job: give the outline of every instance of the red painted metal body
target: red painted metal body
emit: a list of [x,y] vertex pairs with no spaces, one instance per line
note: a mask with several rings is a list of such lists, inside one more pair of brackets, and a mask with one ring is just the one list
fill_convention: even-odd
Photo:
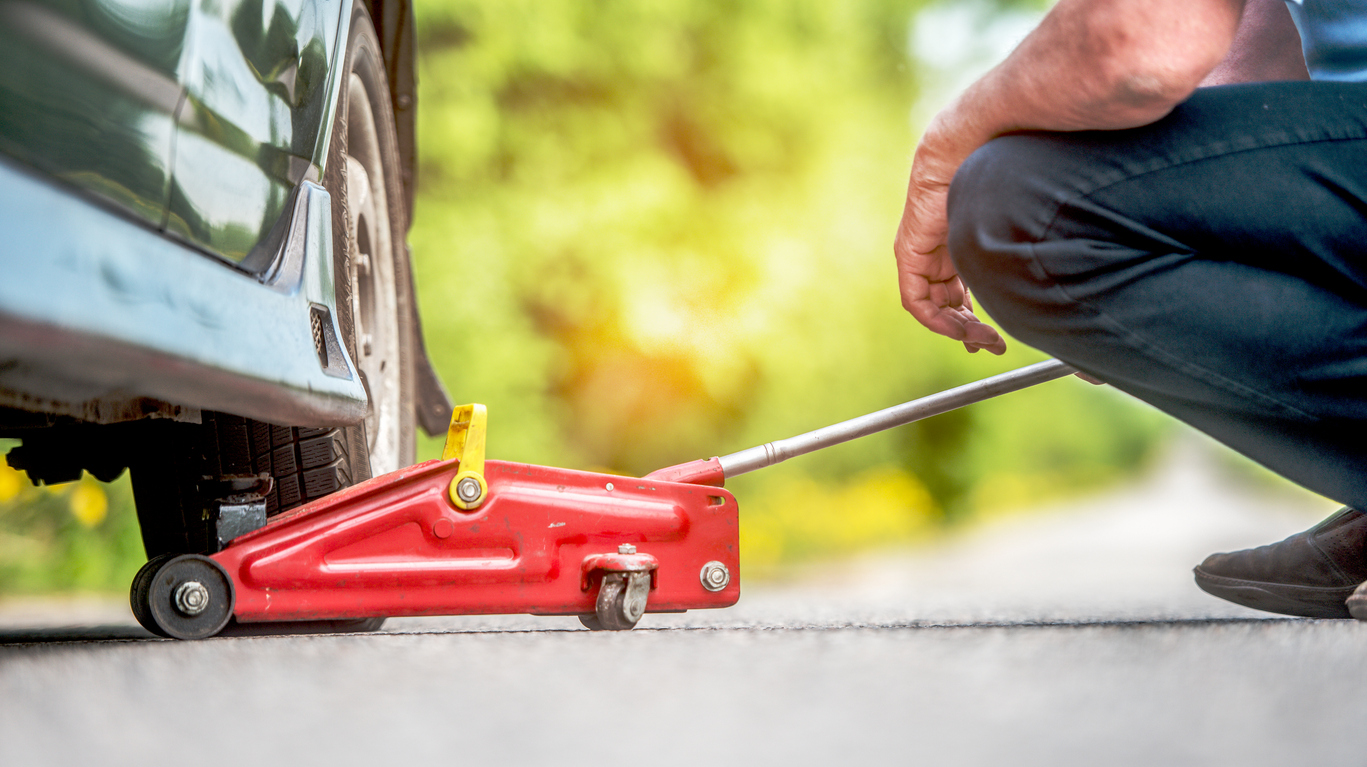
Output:
[[707,459],[698,460],[661,469],[646,475],[646,479],[706,485],[720,487],[724,486],[725,476],[719,458],[715,457]]
[[[734,496],[718,487],[608,475],[498,461],[485,463],[488,497],[477,510],[461,511],[451,503],[447,489],[457,472],[458,460],[432,461],[387,474],[276,517],[264,527],[239,538],[213,557],[227,570],[236,590],[235,616],[239,622],[281,621],[425,615],[520,613],[545,614],[593,614],[601,572],[625,567],[638,571],[653,565],[647,613],[733,606],[739,596],[738,511]],[[716,593],[704,589],[698,576],[704,564],[718,560],[733,574],[729,585]],[[639,555],[618,555],[620,544],[635,544]]]

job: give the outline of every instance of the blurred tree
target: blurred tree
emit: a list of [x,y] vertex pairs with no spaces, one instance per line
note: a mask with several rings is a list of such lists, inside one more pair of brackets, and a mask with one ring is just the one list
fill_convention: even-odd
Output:
[[[782,437],[1039,359],[1020,344],[1003,360],[966,356],[959,346],[925,333],[900,311],[890,250],[915,132],[909,122],[926,74],[941,73],[908,50],[911,39],[934,39],[916,19],[925,2],[792,0],[713,1],[425,0],[419,1],[421,192],[413,242],[431,352],[458,399],[485,401],[493,411],[491,448],[498,456],[635,473]],[[906,530],[869,532],[864,543],[905,538],[921,518],[945,521],[985,506],[1025,502],[1069,487],[1103,481],[1137,465],[1154,439],[1158,422],[1112,393],[1065,382],[867,440],[739,482],[749,525],[762,509],[814,509],[893,470],[923,491],[902,491]],[[983,2],[967,16],[932,7],[927,19],[978,25],[1024,3]],[[1098,420],[1105,428],[1043,426],[1069,412]],[[822,548],[810,541],[768,547],[779,558]],[[814,481],[824,493],[792,492]]]
[[[113,484],[102,484],[87,475],[78,481],[55,486],[33,487],[22,473],[13,469],[0,457],[0,594],[124,589],[145,559],[126,477]],[[0,443],[0,452],[12,445]]]

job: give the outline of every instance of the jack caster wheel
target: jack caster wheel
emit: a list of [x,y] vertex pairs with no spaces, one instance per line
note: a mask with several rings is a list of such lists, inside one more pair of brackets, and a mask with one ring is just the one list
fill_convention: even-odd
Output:
[[207,638],[218,634],[232,617],[234,594],[232,583],[227,574],[217,562],[200,555],[189,554],[176,556],[166,555],[152,559],[140,570],[133,582],[131,600],[134,614],[146,629],[162,636],[186,640]]
[[152,577],[160,567],[176,555],[170,554],[164,554],[152,558],[140,568],[133,580],[130,590],[130,606],[135,617],[141,626],[153,634],[164,637],[169,636],[158,627],[150,612],[150,603],[149,594]]
[[592,630],[631,630],[645,613],[650,587],[650,572],[634,572],[630,573],[604,573],[594,615],[579,615],[580,623]]

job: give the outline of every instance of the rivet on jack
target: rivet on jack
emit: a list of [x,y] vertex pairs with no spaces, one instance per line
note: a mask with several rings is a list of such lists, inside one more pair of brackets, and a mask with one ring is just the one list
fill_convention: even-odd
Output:
[[700,582],[705,589],[712,592],[721,591],[729,585],[731,577],[726,565],[718,561],[710,561],[703,566],[700,572]]
[[433,525],[433,532],[434,536],[440,539],[444,539],[450,537],[454,531],[454,525],[451,520],[442,518],[436,521]]

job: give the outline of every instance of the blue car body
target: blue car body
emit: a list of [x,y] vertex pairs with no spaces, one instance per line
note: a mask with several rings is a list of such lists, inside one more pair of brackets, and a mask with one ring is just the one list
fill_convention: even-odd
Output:
[[[0,247],[0,436],[15,436],[12,425],[33,426],[26,413],[96,424],[154,417],[194,420],[199,410],[220,411],[279,424],[324,427],[359,423],[366,414],[367,393],[338,335],[330,196],[322,186],[350,15],[338,0],[0,0],[0,226],[6,234]],[[408,202],[412,201],[412,18],[406,2],[375,1],[369,9],[386,48]],[[440,415],[450,407],[422,352],[418,361],[418,419],[428,431],[443,428]]]

